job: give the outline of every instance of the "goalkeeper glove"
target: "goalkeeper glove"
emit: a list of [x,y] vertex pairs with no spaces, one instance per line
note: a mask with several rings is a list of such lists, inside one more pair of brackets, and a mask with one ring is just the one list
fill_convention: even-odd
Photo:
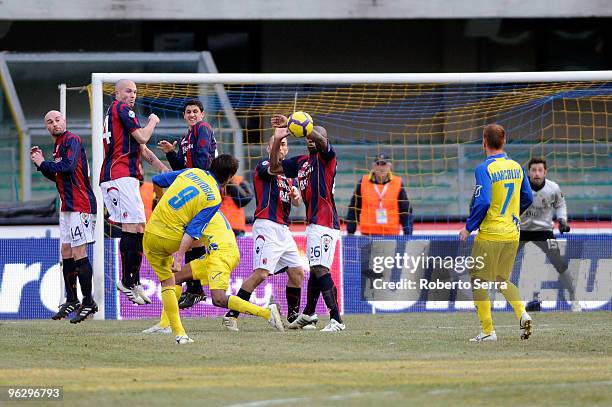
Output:
[[570,227],[567,223],[565,219],[560,219],[559,222],[559,230],[561,234],[570,232]]

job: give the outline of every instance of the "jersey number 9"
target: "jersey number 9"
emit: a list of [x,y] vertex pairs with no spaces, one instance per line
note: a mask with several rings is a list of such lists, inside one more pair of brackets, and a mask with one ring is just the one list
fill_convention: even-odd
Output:
[[173,209],[177,210],[184,206],[186,203],[194,198],[199,194],[199,190],[194,186],[188,186],[180,191],[174,196],[169,199],[168,203]]

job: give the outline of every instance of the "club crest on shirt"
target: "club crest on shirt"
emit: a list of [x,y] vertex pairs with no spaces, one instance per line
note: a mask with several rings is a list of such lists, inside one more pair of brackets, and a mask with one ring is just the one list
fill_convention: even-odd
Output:
[[255,240],[255,251],[257,255],[262,251],[263,246],[265,243],[265,237],[262,235],[258,235],[256,239]]
[[331,236],[327,235],[323,235],[322,238],[323,248],[325,252],[328,252],[330,248],[332,240]]
[[135,115],[134,111],[130,110],[128,112],[128,116],[133,119],[134,117],[135,119]]

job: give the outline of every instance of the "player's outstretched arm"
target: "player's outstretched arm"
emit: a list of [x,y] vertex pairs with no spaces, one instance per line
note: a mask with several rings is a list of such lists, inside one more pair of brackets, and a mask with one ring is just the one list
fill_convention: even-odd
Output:
[[184,170],[175,171],[167,172],[160,174],[158,174],[152,177],[152,183],[156,186],[162,188],[166,188],[170,186],[174,181]]
[[172,143],[165,140],[161,140],[157,146],[165,155],[168,162],[173,171],[180,170],[185,168],[184,160],[180,149],[178,155],[175,149],[177,144],[177,140]]
[[273,137],[273,143],[271,147],[270,154],[270,165],[269,170],[270,174],[275,175],[280,175],[285,174],[281,163],[279,160],[279,150],[281,141],[288,136],[287,128],[279,127],[275,129]]
[[273,128],[276,128],[287,127],[288,119],[285,115],[277,114],[271,117],[271,124]]
[[146,144],[150,139],[152,135],[155,128],[160,121],[159,117],[153,113],[149,115],[149,120],[146,126],[142,128],[134,130],[131,134],[134,139],[140,144]]
[[156,156],[145,144],[141,144],[141,154],[142,158],[156,169],[161,172],[166,172],[170,171]]

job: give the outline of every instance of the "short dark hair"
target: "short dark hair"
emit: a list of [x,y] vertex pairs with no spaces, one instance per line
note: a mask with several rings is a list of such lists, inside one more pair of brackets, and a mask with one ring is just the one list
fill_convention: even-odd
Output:
[[185,112],[186,108],[189,106],[194,105],[199,107],[200,111],[204,112],[203,105],[200,100],[196,99],[188,99],[183,105],[183,112]]
[[233,156],[228,154],[221,154],[212,161],[209,171],[212,173],[220,184],[224,184],[228,182],[236,173],[238,169],[239,165],[239,161]]
[[506,134],[505,130],[501,125],[495,124],[489,124],[484,128],[483,137],[487,142],[487,146],[491,149],[497,150],[502,149],[505,143],[506,139]]
[[532,165],[537,164],[543,164],[545,169],[547,169],[547,163],[545,159],[540,157],[535,157],[530,159],[527,165],[529,171]]

